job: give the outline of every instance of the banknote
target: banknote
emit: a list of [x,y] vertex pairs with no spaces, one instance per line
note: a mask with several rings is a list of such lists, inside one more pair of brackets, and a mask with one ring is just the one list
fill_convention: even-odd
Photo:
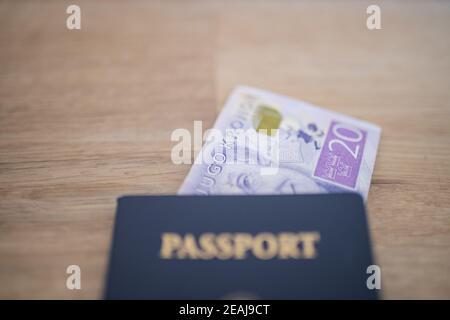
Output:
[[183,195],[236,194],[300,194],[346,192],[356,192],[367,198],[381,132],[379,126],[297,100],[270,92],[250,87],[240,86],[233,90],[217,119],[210,134],[206,136],[203,146],[178,192]]

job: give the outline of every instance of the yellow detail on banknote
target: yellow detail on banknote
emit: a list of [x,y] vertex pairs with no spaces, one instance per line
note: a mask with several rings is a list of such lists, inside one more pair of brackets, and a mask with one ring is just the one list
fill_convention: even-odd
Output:
[[259,132],[264,133],[271,136],[275,134],[275,130],[278,129],[282,119],[282,116],[280,112],[274,108],[266,105],[259,105],[255,111],[253,118],[253,125],[256,131]]

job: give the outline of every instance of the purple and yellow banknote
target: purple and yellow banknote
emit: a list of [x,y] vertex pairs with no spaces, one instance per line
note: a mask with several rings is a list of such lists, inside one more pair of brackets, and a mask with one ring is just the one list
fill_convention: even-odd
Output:
[[247,87],[238,87],[231,94],[221,112],[213,128],[205,134],[205,142],[178,194],[284,194],[350,192],[358,192],[366,200],[369,189],[381,132],[380,128],[370,123],[317,107],[307,103],[258,89]]

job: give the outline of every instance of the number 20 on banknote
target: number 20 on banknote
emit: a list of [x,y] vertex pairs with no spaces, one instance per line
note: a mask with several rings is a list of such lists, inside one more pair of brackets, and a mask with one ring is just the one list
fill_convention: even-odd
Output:
[[314,172],[314,176],[321,179],[352,189],[355,189],[356,184],[362,160],[367,132],[358,128],[341,122],[333,121],[330,125],[324,144],[323,148],[318,159]]

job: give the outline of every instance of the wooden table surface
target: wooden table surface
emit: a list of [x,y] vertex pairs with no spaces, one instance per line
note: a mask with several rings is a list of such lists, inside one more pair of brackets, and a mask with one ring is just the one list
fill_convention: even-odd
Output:
[[[249,85],[287,95],[378,124],[383,130],[368,202],[368,213],[376,260],[381,267],[383,298],[450,298],[450,9],[450,1],[316,1],[304,2],[284,1],[152,2],[92,1],[0,1],[0,298],[100,298],[103,287],[117,197],[124,194],[175,194],[189,169],[189,165],[174,165],[170,159],[170,133],[177,128],[193,129],[193,120],[203,120],[205,128],[212,125],[226,97],[237,84]],[[369,31],[366,27],[366,7],[373,2],[381,6],[382,30]],[[81,7],[82,30],[66,30],[66,7],[75,2]],[[66,266],[78,264],[82,271],[82,290],[66,290]]]

